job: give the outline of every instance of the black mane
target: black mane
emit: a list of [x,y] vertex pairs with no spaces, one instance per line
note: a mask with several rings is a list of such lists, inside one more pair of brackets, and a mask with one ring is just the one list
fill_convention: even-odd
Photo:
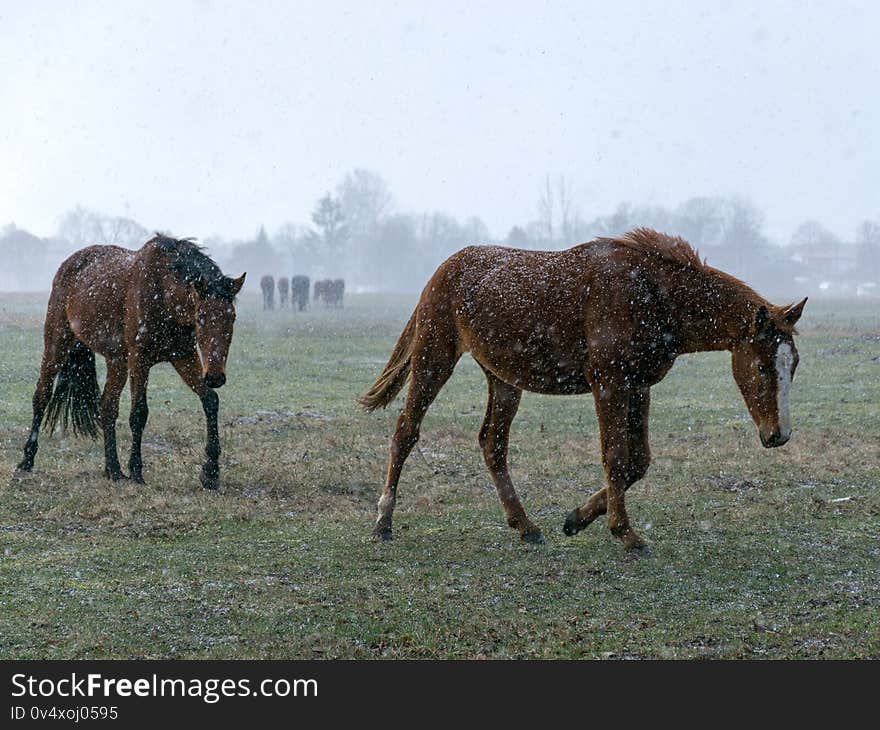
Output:
[[235,299],[232,289],[232,280],[224,275],[219,267],[192,238],[176,239],[157,233],[152,241],[160,251],[171,256],[170,270],[185,284],[194,286],[200,297],[214,296],[229,300]]

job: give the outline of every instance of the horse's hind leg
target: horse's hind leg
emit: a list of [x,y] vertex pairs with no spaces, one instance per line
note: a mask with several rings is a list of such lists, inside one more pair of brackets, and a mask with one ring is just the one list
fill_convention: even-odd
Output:
[[74,343],[75,338],[66,321],[55,321],[47,315],[44,339],[44,351],[41,362],[40,372],[32,400],[33,412],[32,427],[24,448],[24,457],[16,469],[27,472],[32,470],[35,456],[38,449],[39,432],[45,411],[53,392],[55,378],[66,360]]
[[[630,391],[628,400],[626,421],[627,435],[626,439],[627,445],[625,462],[622,467],[623,485],[624,491],[645,475],[651,461],[648,433],[650,398],[650,390],[646,387]],[[608,485],[592,495],[586,503],[569,514],[563,528],[566,535],[573,535],[586,527],[598,517],[607,513],[609,489]],[[607,468],[605,436],[603,430],[603,460]],[[636,534],[632,547],[639,548],[643,545]],[[600,427],[603,419],[600,414]]]
[[508,469],[507,461],[510,427],[518,409],[522,391],[500,380],[485,369],[488,385],[488,397],[486,413],[479,435],[479,440],[485,461],[494,482],[496,491],[504,509],[508,525],[518,530],[523,540],[536,543],[543,543],[544,539],[540,530],[528,517],[515,491]]
[[116,439],[116,421],[118,417],[120,397],[126,383],[128,372],[126,359],[111,359],[107,358],[107,377],[103,392],[100,400],[99,411],[104,440],[105,456],[105,473],[108,478],[115,481],[126,478],[119,463]]
[[404,462],[419,439],[420,425],[428,408],[453,372],[457,357],[451,342],[441,344],[433,343],[415,347],[411,360],[412,366],[411,380],[403,411],[398,419],[391,444],[389,461],[384,489],[378,503],[378,516],[373,532],[373,539],[386,541],[392,539],[392,516],[396,501],[397,487]]

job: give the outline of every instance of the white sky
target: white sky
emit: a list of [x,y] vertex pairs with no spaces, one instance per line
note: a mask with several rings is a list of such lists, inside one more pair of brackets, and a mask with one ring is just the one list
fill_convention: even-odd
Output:
[[12,221],[43,236],[53,232],[63,211],[80,204],[184,235],[248,236],[263,222],[271,232],[285,221],[307,222],[315,200],[355,166],[373,169],[388,179],[400,210],[443,210],[458,216],[481,215],[496,236],[535,217],[538,186],[546,173],[569,177],[584,218],[611,212],[619,201],[673,205],[695,194],[744,194],[765,211],[770,235],[785,242],[799,221],[814,217],[847,238],[861,219],[880,217],[880,3],[795,2],[713,3],[595,2],[229,2],[28,2],[0,0],[0,225]]

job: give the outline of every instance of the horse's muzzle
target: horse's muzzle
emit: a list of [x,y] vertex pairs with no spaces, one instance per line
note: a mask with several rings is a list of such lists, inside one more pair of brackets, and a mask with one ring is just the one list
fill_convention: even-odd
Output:
[[773,448],[782,446],[790,440],[791,432],[789,431],[783,434],[780,430],[775,430],[767,436],[760,432],[760,436],[762,444],[765,448]]
[[226,376],[223,372],[218,374],[209,374],[205,376],[205,385],[210,388],[214,389],[222,387],[226,381]]

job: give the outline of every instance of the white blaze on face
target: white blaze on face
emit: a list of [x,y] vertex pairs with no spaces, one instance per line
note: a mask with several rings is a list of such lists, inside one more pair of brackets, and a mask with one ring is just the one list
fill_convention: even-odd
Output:
[[794,355],[790,344],[782,343],[777,350],[775,361],[777,376],[777,402],[780,437],[785,440],[789,439],[791,432],[790,403],[790,394],[792,382],[792,370]]

